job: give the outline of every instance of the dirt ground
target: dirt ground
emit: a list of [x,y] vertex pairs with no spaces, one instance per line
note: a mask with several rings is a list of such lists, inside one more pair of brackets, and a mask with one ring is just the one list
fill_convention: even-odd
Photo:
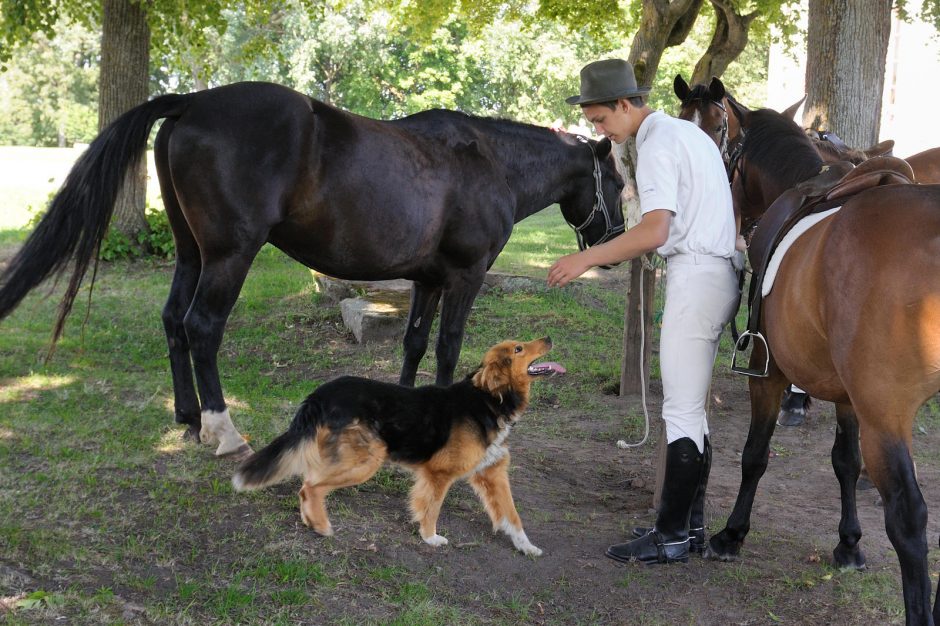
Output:
[[[439,530],[451,543],[440,550],[423,545],[406,516],[407,494],[392,498],[366,483],[356,492],[335,492],[330,509],[358,511],[352,524],[335,515],[335,548],[360,552],[377,564],[400,564],[410,571],[427,571],[427,584],[479,619],[538,624],[883,624],[904,622],[899,567],[884,529],[883,510],[876,490],[860,491],[858,507],[868,568],[862,573],[831,568],[831,551],[838,542],[840,499],[829,456],[835,433],[834,409],[829,403],[815,402],[803,426],[778,428],[773,438],[770,465],[757,493],[750,532],[738,562],[713,562],[694,556],[689,564],[654,566],[615,563],[603,555],[608,545],[626,540],[633,526],[650,524],[661,386],[653,380],[647,403],[653,423],[650,443],[626,451],[615,446],[620,434],[610,431],[611,415],[642,414],[640,399],[598,394],[602,408],[596,412],[563,410],[553,403],[551,392],[530,407],[508,441],[512,456],[511,483],[528,538],[545,552],[536,560],[514,553],[508,537],[491,534],[489,521],[468,485],[459,482],[444,504]],[[720,531],[732,509],[740,480],[740,457],[747,435],[750,410],[746,379],[724,368],[715,372],[710,423],[714,457],[706,504],[707,535]],[[940,501],[936,463],[920,462],[919,477],[927,503]],[[922,428],[915,432],[916,449],[935,450],[940,436]],[[363,619],[382,618],[363,600],[343,608]],[[936,546],[939,516],[935,515],[928,524],[928,545]],[[527,606],[522,619],[505,615],[506,603]],[[288,504],[296,498],[293,487],[278,487]],[[564,384],[562,377],[536,382],[540,385]],[[936,580],[936,554],[931,553],[931,572]],[[298,520],[292,532],[307,533]],[[617,288],[617,275],[605,280]]]
[[[603,556],[608,545],[626,540],[633,526],[649,524],[655,473],[655,439],[642,447],[622,451],[615,444],[622,434],[611,430],[612,416],[641,414],[639,399],[604,395],[600,384],[590,411],[559,408],[549,393],[542,393],[520,421],[507,442],[512,452],[511,484],[529,539],[545,553],[537,559],[517,554],[505,534],[494,535],[482,507],[466,483],[456,484],[445,501],[438,531],[451,542],[440,549],[423,544],[407,514],[407,489],[395,490],[372,482],[331,494],[329,505],[336,535],[324,540],[305,528],[294,512],[282,529],[284,543],[301,543],[310,559],[331,568],[362,572],[384,567],[400,568],[429,588],[435,603],[453,608],[476,623],[525,624],[883,624],[904,622],[898,562],[884,531],[883,513],[876,491],[861,492],[858,506],[869,569],[863,572],[841,572],[827,565],[838,539],[840,500],[829,457],[836,425],[831,405],[816,402],[803,426],[776,429],[770,463],[757,494],[750,534],[736,563],[711,562],[694,555],[690,563],[661,566],[616,563]],[[749,408],[746,380],[723,368],[715,373],[710,424],[714,457],[706,504],[707,535],[718,532],[732,509],[740,479],[740,456],[747,436]],[[308,623],[386,623],[392,616],[379,584],[360,577],[326,592]],[[919,456],[919,479],[928,505],[940,501],[937,458]],[[228,511],[218,528],[245,529],[248,520],[267,512],[247,499]],[[269,488],[283,510],[296,511],[296,482],[288,482]],[[926,454],[940,445],[940,432],[915,426],[915,450]],[[659,419],[661,387],[653,380],[647,404],[652,419]],[[928,523],[928,545],[936,546],[940,513],[935,507]],[[143,606],[149,599],[123,589],[121,597]],[[564,376],[537,381],[542,386],[565,385]],[[936,586],[937,553],[930,556],[930,568]],[[208,459],[220,463],[219,476],[227,476],[232,465]],[[150,623],[140,615],[129,622]],[[238,546],[239,550],[267,547]]]

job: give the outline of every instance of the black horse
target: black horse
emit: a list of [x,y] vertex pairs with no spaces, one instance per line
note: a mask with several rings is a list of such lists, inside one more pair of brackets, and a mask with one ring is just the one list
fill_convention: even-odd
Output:
[[62,301],[53,336],[58,339],[83,278],[104,237],[124,175],[143,156],[151,126],[165,117],[155,141],[155,160],[167,214],[176,240],[176,270],[163,315],[174,387],[176,422],[188,425],[187,435],[217,446],[216,454],[246,455],[250,450],[232,424],[223,396],[217,368],[217,356],[225,325],[255,254],[268,241],[301,263],[326,274],[344,279],[411,279],[413,286],[400,383],[413,386],[418,365],[426,351],[432,320],[441,301],[441,320],[437,349],[437,384],[451,383],[469,311],[486,273],[509,238],[514,223],[556,202],[577,233],[579,246],[596,244],[623,230],[620,196],[623,183],[616,171],[609,140],[595,142],[525,124],[434,109],[395,121],[378,121],[348,113],[276,84],[240,83],[191,94],[160,96],[125,113],[97,137],[74,167],[42,220],[0,278],[0,320],[11,312],[32,288],[52,274],[65,272],[72,260],[76,264]]

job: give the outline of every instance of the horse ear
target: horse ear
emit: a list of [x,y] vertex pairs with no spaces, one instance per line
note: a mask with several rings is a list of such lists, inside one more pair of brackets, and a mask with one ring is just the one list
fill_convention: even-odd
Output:
[[738,121],[741,127],[747,128],[749,123],[750,110],[745,107],[729,96],[726,99],[729,106],[735,117]]
[[603,159],[607,157],[611,150],[612,146],[611,142],[609,138],[605,137],[599,141],[595,147],[596,154],[599,159]]
[[683,78],[681,74],[677,74],[674,80],[674,92],[681,102],[683,101],[689,96],[690,90],[688,83]]
[[887,139],[863,151],[868,158],[880,156],[892,156],[895,140]]
[[722,81],[717,77],[713,76],[709,86],[709,96],[712,101],[719,102],[725,97],[726,91]]
[[808,95],[804,94],[804,96],[798,101],[780,113],[788,119],[793,120],[797,110],[802,105]]

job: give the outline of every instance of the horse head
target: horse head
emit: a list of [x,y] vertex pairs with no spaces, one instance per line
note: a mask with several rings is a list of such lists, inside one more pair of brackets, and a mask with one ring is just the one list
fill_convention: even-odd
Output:
[[810,139],[791,117],[770,109],[749,110],[732,100],[730,108],[731,114],[740,122],[741,130],[731,147],[731,161],[729,172],[732,184],[732,196],[736,214],[742,217],[742,232],[746,232],[782,192],[818,173],[823,165],[823,161]]
[[579,162],[592,163],[591,169],[579,168],[579,174],[567,193],[559,202],[562,214],[568,223],[575,230],[579,248],[583,250],[591,246],[607,241],[624,231],[625,225],[621,202],[621,194],[624,184],[622,178],[617,170],[610,140],[606,138],[596,141],[576,135],[577,142],[585,145],[580,150]]
[[709,85],[698,84],[691,88],[680,74],[675,77],[674,84],[674,92],[681,102],[678,118],[690,121],[700,127],[715,143],[727,164],[728,154],[727,148],[730,137],[729,118],[727,111],[726,102],[728,97],[724,86],[720,79],[713,77]]

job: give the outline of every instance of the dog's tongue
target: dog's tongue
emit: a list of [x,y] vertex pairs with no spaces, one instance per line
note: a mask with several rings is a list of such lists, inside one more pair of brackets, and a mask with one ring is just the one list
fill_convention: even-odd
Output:
[[533,376],[552,374],[562,374],[566,373],[566,369],[560,364],[556,362],[544,362],[532,364],[528,368],[528,373]]

